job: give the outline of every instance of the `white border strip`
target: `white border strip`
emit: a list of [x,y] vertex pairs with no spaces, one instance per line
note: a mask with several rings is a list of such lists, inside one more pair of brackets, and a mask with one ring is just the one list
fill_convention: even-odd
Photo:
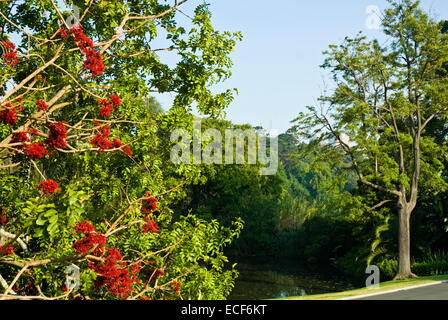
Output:
[[361,298],[373,296],[386,294],[393,293],[401,291],[409,290],[428,286],[435,285],[443,283],[448,283],[448,280],[441,280],[443,281],[432,282],[424,284],[411,286],[402,288],[385,291],[378,292],[369,294],[359,295],[336,299],[334,300],[353,300]]

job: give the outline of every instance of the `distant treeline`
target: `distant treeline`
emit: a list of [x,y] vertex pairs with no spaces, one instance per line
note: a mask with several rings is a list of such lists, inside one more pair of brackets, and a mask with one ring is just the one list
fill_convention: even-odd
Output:
[[[368,264],[376,264],[381,268],[383,279],[392,278],[396,270],[397,256],[397,223],[395,203],[391,202],[377,210],[373,206],[382,195],[359,185],[355,174],[346,168],[345,162],[337,165],[310,152],[310,145],[297,140],[292,129],[279,136],[279,169],[276,175],[265,176],[259,175],[259,165],[203,165],[203,173],[206,178],[202,182],[187,186],[187,196],[175,206],[178,213],[190,210],[201,218],[210,220],[215,219],[224,224],[229,224],[238,216],[246,222],[241,236],[228,249],[229,255],[247,257],[251,256],[291,258],[302,264],[319,266],[335,265],[352,280],[359,281],[365,278],[364,270]],[[420,275],[448,272],[448,260],[444,252],[448,246],[448,235],[444,221],[448,216],[447,194],[434,195],[430,192],[422,192],[423,197],[411,220],[411,230],[413,266]],[[235,126],[228,121],[206,120],[208,126],[222,128],[236,127],[247,130],[251,126]]]

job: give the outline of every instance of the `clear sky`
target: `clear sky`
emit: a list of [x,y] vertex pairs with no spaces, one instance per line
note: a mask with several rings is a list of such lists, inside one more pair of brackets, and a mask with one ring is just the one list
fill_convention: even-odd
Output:
[[[324,82],[332,82],[327,73],[319,67],[325,59],[321,52],[327,49],[329,44],[340,44],[345,36],[353,37],[360,31],[370,38],[384,39],[380,30],[368,28],[366,21],[373,14],[365,12],[369,6],[377,6],[381,11],[387,7],[387,0],[285,0],[281,1],[267,0],[209,0],[214,25],[218,30],[241,31],[244,37],[243,41],[238,43],[235,53],[231,55],[234,62],[232,78],[226,81],[220,88],[237,88],[240,92],[227,111],[227,118],[238,124],[248,123],[254,125],[261,125],[266,129],[277,129],[283,132],[291,126],[290,121],[297,116],[300,111],[305,111],[305,106],[314,104],[321,93]],[[435,19],[448,19],[448,0],[423,0],[420,5]],[[190,0],[191,3],[182,9],[185,13],[192,13],[194,6],[204,1]],[[164,108],[168,108],[172,98],[167,95],[158,97]]]

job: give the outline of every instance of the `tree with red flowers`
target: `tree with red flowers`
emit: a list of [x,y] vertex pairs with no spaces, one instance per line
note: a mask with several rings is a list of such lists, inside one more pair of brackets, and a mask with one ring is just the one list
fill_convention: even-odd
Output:
[[[211,15],[206,5],[193,6],[195,1],[136,1],[74,0],[67,4],[78,7],[74,12],[54,0],[2,1],[0,4],[0,175],[0,291],[1,299],[223,299],[230,293],[237,271],[224,267],[226,260],[222,248],[239,235],[243,223],[238,219],[231,228],[224,228],[215,221],[207,222],[190,215],[173,218],[169,205],[184,196],[184,185],[203,179],[199,167],[170,163],[170,132],[177,128],[192,130],[192,104],[205,116],[220,116],[232,99],[232,90],[217,94],[211,92],[212,85],[229,77],[232,63],[228,56],[242,36],[238,33],[218,32],[211,25]],[[165,112],[155,112],[155,95],[166,92],[175,94],[173,106]],[[68,286],[66,270],[69,266],[79,268],[79,287]],[[181,26],[178,21],[181,6],[190,11],[191,21]],[[161,52],[169,52],[178,58],[175,67],[163,63]],[[154,39],[163,35],[161,48],[153,47]]]

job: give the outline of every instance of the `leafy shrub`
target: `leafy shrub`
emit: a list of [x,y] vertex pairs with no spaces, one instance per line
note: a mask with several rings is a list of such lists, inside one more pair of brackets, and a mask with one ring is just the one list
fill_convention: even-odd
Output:
[[[448,253],[443,252],[439,252],[433,253],[430,252],[421,258],[421,260],[415,260],[411,262],[411,268],[413,272],[419,276],[430,276],[435,275],[448,274]],[[391,280],[395,275],[397,271],[398,267],[398,261],[395,259],[384,259],[376,265],[380,268],[381,276],[382,280]]]
[[394,259],[385,259],[376,265],[379,267],[380,271],[381,279],[382,281],[389,280],[393,279],[397,272],[398,266],[398,261]]
[[418,275],[425,276],[433,275],[448,274],[448,253],[438,251],[440,252],[429,253],[420,261],[413,261],[412,266],[413,272]]

